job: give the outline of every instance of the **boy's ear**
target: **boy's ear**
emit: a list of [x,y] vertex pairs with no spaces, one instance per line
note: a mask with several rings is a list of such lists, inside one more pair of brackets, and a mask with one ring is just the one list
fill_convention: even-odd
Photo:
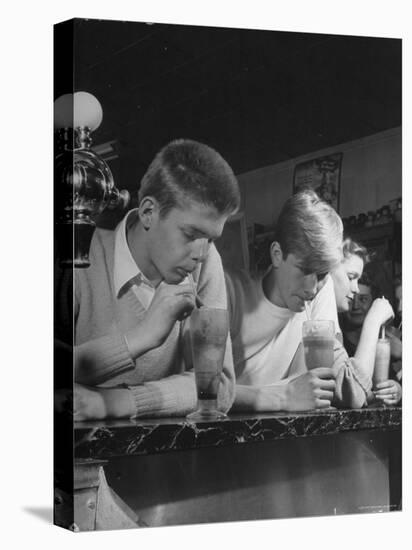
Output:
[[143,198],[139,206],[139,218],[141,222],[144,229],[148,231],[159,214],[159,206],[158,201],[154,198],[149,196]]
[[277,241],[273,241],[270,247],[270,252],[271,262],[274,268],[278,268],[280,265],[283,259],[283,254],[280,245]]

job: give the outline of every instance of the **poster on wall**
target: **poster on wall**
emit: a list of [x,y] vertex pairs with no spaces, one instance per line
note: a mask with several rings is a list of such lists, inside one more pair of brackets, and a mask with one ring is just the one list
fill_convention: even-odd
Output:
[[305,188],[313,189],[319,196],[333,207],[339,213],[340,176],[342,163],[343,153],[336,153],[320,157],[299,163],[295,167],[293,185],[293,194]]

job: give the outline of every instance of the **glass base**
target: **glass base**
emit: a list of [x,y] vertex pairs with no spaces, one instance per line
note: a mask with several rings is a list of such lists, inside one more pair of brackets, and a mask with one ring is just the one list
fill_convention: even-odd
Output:
[[217,420],[223,420],[228,418],[226,414],[216,409],[216,400],[204,401],[199,400],[198,405],[198,409],[192,413],[188,414],[186,417],[189,421],[198,422],[212,421]]

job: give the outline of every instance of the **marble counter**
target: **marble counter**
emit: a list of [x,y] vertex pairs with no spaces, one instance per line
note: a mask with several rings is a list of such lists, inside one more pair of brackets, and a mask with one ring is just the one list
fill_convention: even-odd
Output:
[[108,459],[113,457],[142,455],[172,451],[279,440],[317,436],[335,435],[342,432],[373,430],[385,431],[401,429],[402,411],[400,407],[370,407],[365,409],[312,411],[300,413],[277,413],[261,415],[230,415],[228,420],[206,423],[193,424],[182,418],[125,420],[97,422],[75,422],[75,459]]

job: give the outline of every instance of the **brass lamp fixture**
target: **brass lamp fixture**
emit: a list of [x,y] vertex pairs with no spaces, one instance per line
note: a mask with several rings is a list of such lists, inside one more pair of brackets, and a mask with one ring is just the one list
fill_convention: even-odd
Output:
[[100,103],[94,96],[86,92],[61,95],[54,103],[55,153],[54,165],[56,240],[60,265],[68,267],[86,268],[90,266],[89,255],[90,243],[96,226],[95,219],[104,209],[126,208],[131,198],[127,190],[120,191],[115,187],[111,170],[105,161],[91,149],[91,133],[100,126],[103,115]]

